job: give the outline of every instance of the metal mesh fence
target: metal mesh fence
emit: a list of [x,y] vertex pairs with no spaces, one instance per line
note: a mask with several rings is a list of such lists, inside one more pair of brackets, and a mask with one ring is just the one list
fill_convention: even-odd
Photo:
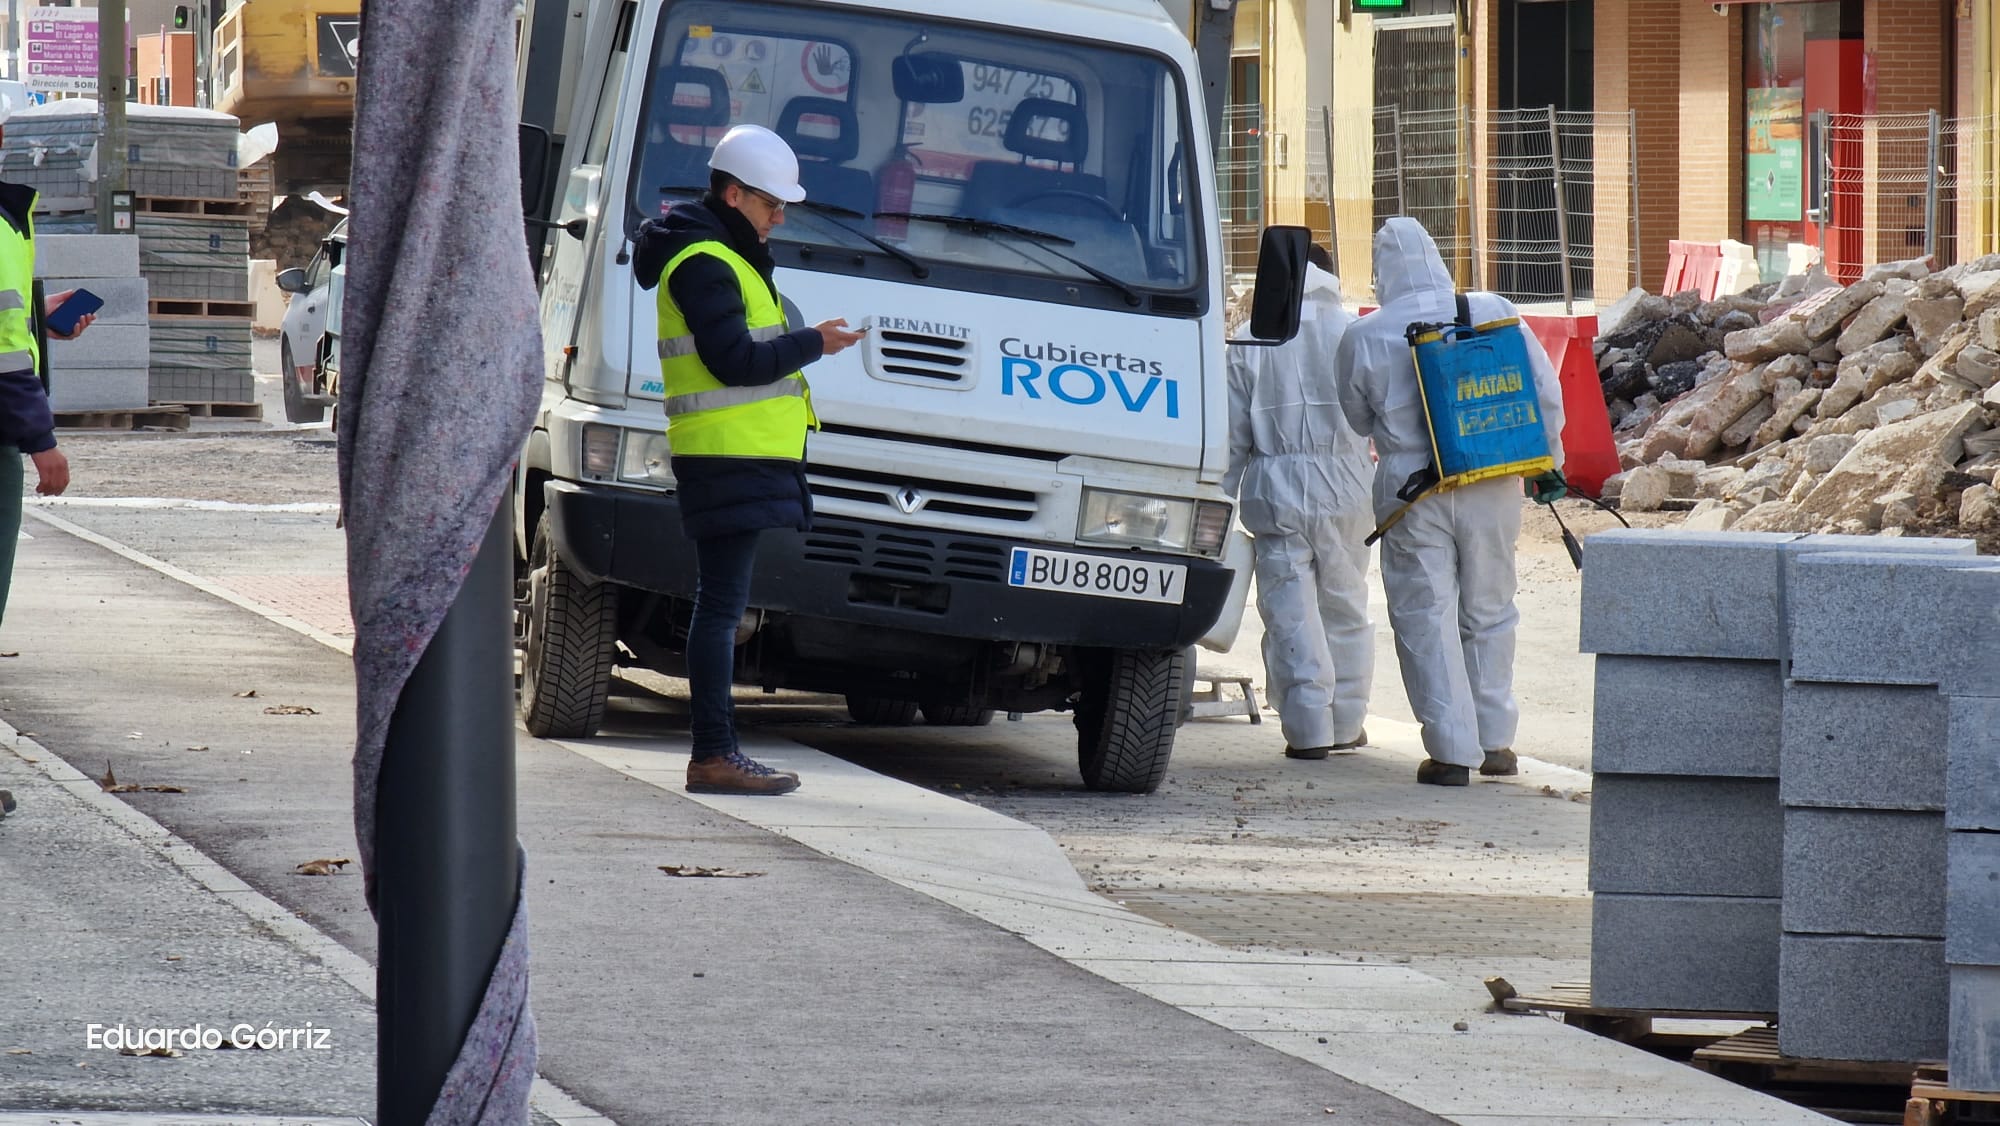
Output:
[[1995,201],[2000,152],[1995,117],[1946,118],[1935,111],[1921,115],[1815,115],[1809,128],[1808,219],[1817,229],[1819,259],[1833,278],[1851,282],[1874,263],[1929,256],[1941,266],[1966,261],[2000,250],[2000,201]]
[[[1315,109],[1308,114],[1304,202],[1317,239],[1339,240],[1352,252],[1362,231],[1339,229],[1342,221],[1369,223],[1368,236],[1392,215],[1410,215],[1424,224],[1461,283],[1494,290],[1521,302],[1574,302],[1616,296],[1637,282],[1635,184],[1620,176],[1614,189],[1621,193],[1608,236],[1599,221],[1598,153],[1617,154],[1623,167],[1632,142],[1632,115],[1532,109],[1491,112],[1474,117],[1462,109],[1408,111],[1387,106],[1358,112]],[[1254,271],[1257,231],[1265,219],[1262,118],[1256,106],[1231,110],[1220,177],[1228,269],[1239,279]],[[1343,261],[1343,274],[1353,295],[1367,292],[1367,262]]]

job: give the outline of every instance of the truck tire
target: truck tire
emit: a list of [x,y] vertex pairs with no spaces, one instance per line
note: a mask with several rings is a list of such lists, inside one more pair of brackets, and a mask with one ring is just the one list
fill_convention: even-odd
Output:
[[990,724],[995,714],[995,710],[963,705],[951,705],[928,703],[921,705],[921,712],[927,724],[934,726],[982,727]]
[[1153,793],[1164,779],[1173,748],[1190,670],[1187,650],[1118,650],[1080,655],[1081,689],[1075,715],[1080,771],[1087,787],[1098,792]]
[[869,726],[903,726],[912,723],[918,711],[918,704],[908,701],[853,695],[846,696],[847,710],[852,720],[857,724]]
[[519,710],[527,730],[538,738],[586,738],[596,734],[604,719],[615,665],[617,592],[610,584],[590,584],[568,568],[555,552],[548,515],[544,514],[538,523],[530,550],[527,609]]
[[295,424],[317,423],[325,418],[325,407],[305,402],[306,388],[301,386],[288,338],[281,337],[281,374],[284,408],[288,422]]

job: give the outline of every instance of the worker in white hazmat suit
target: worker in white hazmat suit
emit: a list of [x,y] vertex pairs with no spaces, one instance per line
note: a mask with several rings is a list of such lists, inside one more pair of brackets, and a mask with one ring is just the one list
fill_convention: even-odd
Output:
[[[1429,758],[1418,770],[1419,783],[1465,786],[1473,767],[1488,775],[1514,775],[1518,706],[1511,689],[1517,623],[1515,553],[1524,489],[1517,477],[1497,477],[1422,498],[1380,539],[1383,582],[1405,688]],[[1343,338],[1336,365],[1342,406],[1355,430],[1372,438],[1379,463],[1373,497],[1376,519],[1387,520],[1404,504],[1397,491],[1434,462],[1433,446],[1406,328],[1413,323],[1448,323],[1457,319],[1454,286],[1432,237],[1415,219],[1390,218],[1375,239],[1374,266],[1379,309],[1352,326]],[[1561,390],[1556,372],[1533,333],[1524,330],[1526,349],[1550,452],[1558,469],[1563,464]],[[1492,293],[1471,293],[1468,306],[1475,325],[1520,315],[1514,304]],[[1558,478],[1536,479],[1535,499],[1548,504],[1561,495]]]
[[1349,427],[1334,382],[1334,361],[1341,337],[1356,318],[1341,307],[1340,283],[1325,250],[1312,246],[1299,335],[1277,347],[1234,346],[1229,361],[1231,451],[1225,488],[1238,497],[1243,526],[1253,535],[1258,610],[1265,626],[1263,648],[1268,696],[1278,712],[1289,758],[1324,759],[1330,751],[1361,746],[1374,661],[1373,627],[1367,616],[1368,534],[1373,525],[1368,489],[1375,470],[1365,441]]

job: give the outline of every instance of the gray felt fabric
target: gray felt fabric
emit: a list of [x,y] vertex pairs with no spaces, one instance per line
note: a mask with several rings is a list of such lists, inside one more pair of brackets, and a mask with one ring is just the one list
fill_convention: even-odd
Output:
[[[343,318],[339,467],[345,513],[358,697],[355,808],[358,843],[371,906],[374,900],[376,791],[387,730],[401,690],[453,601],[490,524],[532,422],[542,383],[536,296],[524,248],[512,66],[495,65],[514,56],[512,0],[369,0],[364,15],[368,52],[357,89],[350,260]],[[479,1012],[428,1121],[432,1124],[525,1123],[535,1060],[534,1026],[527,1004],[526,909],[519,904]]]

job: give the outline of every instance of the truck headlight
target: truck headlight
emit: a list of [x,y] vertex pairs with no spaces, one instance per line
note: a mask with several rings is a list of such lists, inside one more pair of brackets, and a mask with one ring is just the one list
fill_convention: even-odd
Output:
[[627,433],[621,454],[618,477],[623,482],[660,487],[670,487],[675,483],[670,467],[670,447],[665,433],[644,433],[633,431]]
[[620,443],[620,428],[601,424],[586,424],[581,428],[580,443],[580,458],[581,476],[588,480],[610,482],[617,468]]
[[1192,542],[1195,508],[1193,501],[1085,488],[1077,536],[1080,542],[1111,544],[1187,552]]

